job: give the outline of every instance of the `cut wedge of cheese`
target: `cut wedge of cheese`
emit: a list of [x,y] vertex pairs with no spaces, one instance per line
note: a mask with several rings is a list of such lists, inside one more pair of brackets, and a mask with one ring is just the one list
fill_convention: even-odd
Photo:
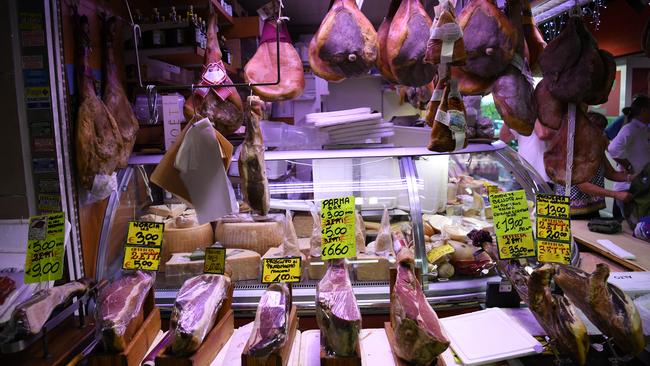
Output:
[[389,270],[390,263],[387,258],[379,256],[362,253],[357,255],[357,260],[368,260],[368,263],[357,263],[353,266],[355,267],[356,279],[360,281],[388,281],[390,277]]
[[157,205],[149,206],[148,211],[153,214],[161,216],[166,217],[170,216],[174,218],[178,216],[183,213],[186,209],[188,205],[182,204],[171,204],[167,205]]

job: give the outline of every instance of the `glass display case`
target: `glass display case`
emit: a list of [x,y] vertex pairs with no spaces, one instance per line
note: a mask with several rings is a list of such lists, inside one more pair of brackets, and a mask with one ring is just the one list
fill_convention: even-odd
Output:
[[[260,258],[276,255],[284,237],[284,222],[287,210],[291,213],[303,261],[301,282],[293,284],[294,303],[304,309],[314,308],[315,287],[325,270],[325,263],[310,253],[310,240],[313,230],[312,206],[327,198],[354,196],[360,232],[357,257],[347,260],[357,299],[364,312],[389,311],[389,268],[396,262],[393,255],[377,254],[375,239],[382,228],[382,216],[387,212],[389,229],[403,231],[413,246],[417,265],[426,294],[433,304],[475,304],[484,300],[487,281],[499,279],[489,258],[473,255],[476,248],[466,243],[466,234],[475,227],[493,231],[486,186],[493,185],[504,191],[523,189],[532,205],[536,193],[550,193],[549,187],[532,168],[510,148],[501,142],[489,144],[470,144],[466,149],[453,153],[433,153],[424,148],[398,148],[343,150],[267,151],[265,155],[271,202],[271,213],[264,217],[246,214],[246,205],[242,201],[237,164],[233,163],[228,171],[242,214],[206,224],[180,225],[173,215],[192,216],[192,210],[183,206],[181,201],[148,182],[148,177],[161,159],[161,155],[136,155],[131,158],[129,167],[120,171],[120,188],[110,198],[103,226],[97,263],[97,277],[109,278],[120,270],[122,251],[128,220],[163,220],[165,224],[161,265],[156,281],[156,298],[162,310],[171,306],[184,279],[203,272],[202,249],[217,242],[227,248],[227,264],[232,270],[236,282],[233,308],[254,311],[266,285],[260,283]],[[453,253],[441,253],[438,247],[449,244],[454,248]]]

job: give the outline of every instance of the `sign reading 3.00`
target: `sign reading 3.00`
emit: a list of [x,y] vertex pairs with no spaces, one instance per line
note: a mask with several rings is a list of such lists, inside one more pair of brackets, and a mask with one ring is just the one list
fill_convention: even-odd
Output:
[[157,271],[160,263],[160,256],[162,249],[162,244],[164,225],[163,223],[129,221],[126,242],[124,249],[124,256],[122,268],[129,270],[135,269],[153,271]]
[[355,221],[355,199],[353,195],[349,197],[326,199],[321,202],[322,251],[321,256],[323,260],[352,257],[356,256]]
[[148,246],[161,246],[164,227],[164,223],[130,221],[128,227],[127,244],[132,244]]

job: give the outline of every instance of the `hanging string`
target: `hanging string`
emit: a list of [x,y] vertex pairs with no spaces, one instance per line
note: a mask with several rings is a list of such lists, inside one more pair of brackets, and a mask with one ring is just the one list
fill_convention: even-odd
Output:
[[567,147],[566,170],[565,195],[570,196],[571,189],[574,149],[575,131],[576,109],[576,103],[569,103],[568,108],[568,120]]

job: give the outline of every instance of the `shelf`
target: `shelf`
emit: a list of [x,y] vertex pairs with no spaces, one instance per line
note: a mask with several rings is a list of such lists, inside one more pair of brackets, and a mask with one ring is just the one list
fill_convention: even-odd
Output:
[[140,51],[141,56],[165,62],[173,65],[185,67],[198,67],[202,65],[204,61],[205,51],[204,49],[194,46],[185,46],[183,47],[172,47],[160,48],[144,49]]
[[219,0],[211,0],[214,9],[218,16],[219,24],[224,24],[233,25],[234,23],[234,18],[226,12],[224,8],[221,5]]

